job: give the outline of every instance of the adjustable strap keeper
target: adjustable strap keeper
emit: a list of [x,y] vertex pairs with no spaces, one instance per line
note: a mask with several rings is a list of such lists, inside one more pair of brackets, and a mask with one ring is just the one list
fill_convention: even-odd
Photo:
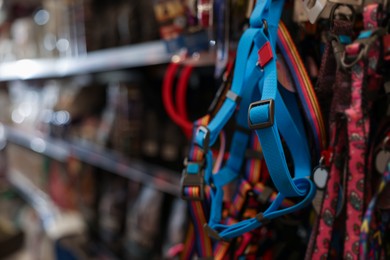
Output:
[[234,102],[238,104],[240,103],[241,99],[241,97],[232,91],[230,89],[226,94],[226,98],[230,99]]
[[263,213],[258,213],[255,218],[256,218],[256,220],[260,222],[264,225],[270,223],[270,219],[265,218]]
[[[184,200],[195,200],[202,201],[204,198],[204,170],[203,168],[204,164],[204,160],[200,162],[186,162],[186,166],[182,173],[181,184],[181,198]],[[197,192],[187,191],[192,188],[198,189]]]
[[230,240],[222,238],[217,231],[213,229],[207,224],[204,225],[204,230],[206,231],[210,238],[211,238],[217,241],[221,241],[230,242]]
[[205,152],[209,149],[210,141],[210,130],[205,126],[199,126],[196,131],[195,138],[196,144]]

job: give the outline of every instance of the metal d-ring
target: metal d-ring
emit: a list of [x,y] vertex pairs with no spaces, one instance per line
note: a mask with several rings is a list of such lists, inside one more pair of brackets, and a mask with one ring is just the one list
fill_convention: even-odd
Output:
[[344,51],[343,53],[341,57],[341,58],[340,62],[342,66],[346,69],[350,69],[351,68],[359,62],[363,57],[365,53],[364,49],[363,49],[359,52],[358,56],[349,63],[348,64],[345,60],[346,58],[346,54]]
[[357,57],[349,63],[346,63],[345,58],[345,51],[343,54],[341,58],[341,63],[344,68],[349,69],[355,65],[359,61],[364,58],[367,58],[368,52],[370,49],[373,43],[379,39],[377,38],[384,34],[385,30],[381,28],[376,30],[370,35],[370,38],[366,39],[361,39],[359,43],[361,47],[361,48]]

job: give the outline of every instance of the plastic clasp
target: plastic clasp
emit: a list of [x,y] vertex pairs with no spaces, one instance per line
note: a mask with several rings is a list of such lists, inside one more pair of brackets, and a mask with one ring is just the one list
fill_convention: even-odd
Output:
[[[199,162],[188,162],[186,159],[185,164],[185,168],[183,169],[181,181],[181,198],[184,200],[196,200],[200,201],[204,199],[204,160],[203,160]],[[189,188],[192,187],[198,188],[198,193],[196,194],[186,194],[185,189],[185,188]]]
[[[266,128],[272,126],[274,123],[274,100],[272,99],[268,99],[264,100],[261,100],[250,104],[248,112],[248,124],[250,129],[254,130]],[[265,106],[263,105],[268,105],[268,121],[264,122],[257,123],[253,124],[250,119],[250,110],[258,106]]]
[[[196,136],[196,140],[199,147],[202,148],[205,153],[209,148],[210,140],[210,131],[206,126],[202,126],[202,125],[197,128],[195,136]],[[203,136],[200,135],[203,133]]]

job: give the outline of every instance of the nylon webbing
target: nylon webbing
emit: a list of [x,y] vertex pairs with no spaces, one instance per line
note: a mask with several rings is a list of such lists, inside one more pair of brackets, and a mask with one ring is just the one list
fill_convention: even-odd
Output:
[[[318,154],[326,142],[325,133],[320,110],[307,74],[290,37],[283,25],[278,34],[278,26],[284,0],[268,1],[258,1],[250,19],[250,28],[245,31],[238,45],[237,57],[232,86],[219,110],[208,124],[198,127],[194,135],[194,143],[203,151],[204,169],[204,182],[210,187],[211,211],[206,229],[213,238],[219,240],[227,240],[246,234],[239,238],[237,257],[243,252],[258,248],[251,241],[253,237],[250,232],[259,227],[266,221],[295,211],[308,205],[314,196],[315,188],[309,178],[311,170],[311,158],[305,129],[298,102],[303,105],[315,142],[315,147]],[[227,122],[233,115],[237,108],[236,119],[237,125],[241,128],[245,128],[248,119],[249,125],[255,130],[259,138],[267,166],[272,180],[279,193],[268,194],[267,201],[270,205],[266,211],[259,213],[250,208],[243,210],[248,192],[260,197],[266,193],[266,187],[258,180],[260,172],[253,172],[256,168],[252,168],[252,172],[239,182],[239,191],[234,200],[235,209],[230,210],[231,216],[236,217],[240,214],[241,221],[231,217],[222,224],[223,200],[224,194],[223,187],[227,184],[238,178],[243,160],[244,152],[248,142],[248,134],[243,131],[236,131],[234,134],[229,158],[222,169],[214,175],[211,170],[213,160],[210,148],[215,144],[217,137]],[[277,82],[276,59],[276,43],[279,36],[279,46],[293,75],[298,94],[299,102],[294,94],[287,91]],[[281,135],[292,153],[294,172],[293,177],[287,166],[281,139]],[[249,103],[254,101],[253,88],[259,93],[256,99],[260,98],[260,102],[256,102],[249,107],[249,111],[245,111]],[[221,248],[221,260],[228,251],[227,246],[217,247],[223,243],[218,243],[216,249]],[[295,204],[285,200],[286,197],[301,197],[300,201]]]
[[[363,218],[363,222],[360,231],[360,259],[371,259],[369,258],[379,259],[384,256],[385,260],[390,257],[390,252],[387,248],[385,240],[386,240],[386,232],[388,232],[390,225],[389,211],[383,206],[383,202],[387,202],[388,198],[387,193],[390,189],[390,161],[383,161],[384,164],[382,169],[379,169],[376,162],[380,154],[390,150],[390,123],[388,116],[380,120],[379,124],[371,141],[371,146],[368,161],[368,170],[370,173],[367,179],[374,185],[371,185],[375,192],[370,202],[369,202]],[[367,189],[370,185],[366,185]],[[378,180],[378,174],[379,176],[379,183]]]
[[[296,136],[300,136],[303,131],[302,120],[297,117],[297,120],[293,121],[291,118],[293,117],[287,109],[283,99],[289,98],[287,94],[283,97],[275,90],[270,89],[276,95],[275,100],[278,105],[277,108],[278,114],[285,114],[280,122],[284,129],[284,136],[288,136],[291,137],[286,139],[289,146],[302,147],[306,149],[303,156],[306,160],[310,157],[307,146],[301,144],[306,142],[302,138],[295,138]],[[292,181],[287,170],[286,177],[293,186],[290,187],[296,187],[296,191],[301,190],[301,195],[304,195],[307,191],[307,196],[304,200],[290,208],[281,210],[277,210],[284,199],[284,195],[280,194],[276,197],[274,202],[267,211],[260,215],[266,216],[275,217],[292,212],[306,205],[310,200],[314,190],[311,182],[303,178]],[[235,237],[253,229],[261,225],[259,218],[251,218],[232,225],[215,224],[213,229],[219,232],[219,236],[226,239]],[[295,157],[297,168],[297,176],[306,176],[310,173],[309,167],[305,168],[305,165],[310,165],[301,158]],[[261,51],[269,40],[264,34],[262,29],[256,36],[255,46]],[[276,39],[277,28],[275,22],[278,21],[278,16],[272,11],[273,16],[272,17],[271,22],[268,22],[268,29],[269,35],[273,35],[273,38]],[[264,67],[264,80],[271,78],[265,74],[269,73],[274,73],[272,77],[276,78],[276,68],[270,71]],[[284,193],[291,196],[292,194],[297,195],[291,189],[286,191],[286,186],[283,184],[279,185]],[[264,11],[268,3],[262,3],[265,5],[260,4],[255,9],[254,14],[258,14],[260,10]],[[260,80],[260,90],[264,96],[264,91],[261,91],[262,85],[266,86],[267,84]],[[293,127],[294,139],[287,131],[288,128],[291,132],[291,127]],[[282,7],[282,2],[273,1],[272,4],[281,5],[277,7]],[[274,52],[275,43],[270,42],[269,45],[274,47],[270,50]],[[261,57],[267,57],[260,54],[259,62],[262,63]],[[274,173],[273,177],[274,183],[277,178]],[[286,102],[293,105],[294,101]],[[270,59],[274,64],[274,59]],[[271,61],[265,61],[266,64]],[[271,165],[277,165],[277,162]],[[300,145],[296,145],[298,141]],[[288,123],[290,122],[294,122],[293,124]]]
[[[365,94],[368,88],[367,79],[376,76],[376,68],[379,58],[378,31],[374,29],[379,24],[374,20],[381,15],[377,4],[365,6],[363,15],[365,26],[369,30],[361,32],[357,40],[346,46],[344,51],[341,44],[340,36],[333,35],[330,42],[334,51],[335,60],[338,69],[336,73],[336,82],[333,89],[330,114],[331,150],[333,151],[332,164],[318,225],[315,247],[308,249],[307,259],[324,259],[338,256],[330,253],[331,242],[336,234],[334,228],[338,213],[345,203],[345,238],[343,250],[343,259],[359,259],[359,231],[362,224],[362,219],[368,195],[365,182],[367,175],[366,157],[368,153],[368,145],[370,126],[368,114],[371,105],[365,99]],[[330,81],[321,75],[319,85]],[[324,55],[323,66],[329,66],[329,62],[325,60],[330,58]],[[340,229],[337,234],[341,234]]]
[[343,155],[345,143],[345,119],[339,114],[345,112],[335,107],[342,103],[345,108],[349,105],[348,99],[337,99],[343,94],[338,94],[339,91],[345,94],[345,90],[338,86],[346,86],[348,91],[350,81],[348,73],[338,68],[340,62],[336,60],[341,58],[334,56],[334,43],[339,44],[338,49],[348,43],[352,30],[353,25],[351,21],[335,20],[330,29],[330,35],[334,36],[328,40],[321,62],[320,72],[317,85],[317,89],[319,93],[320,100],[325,100],[321,107],[326,108],[333,104],[328,111],[325,111],[325,117],[329,119],[330,146],[329,151],[332,155],[329,176],[321,208],[320,214],[312,231],[311,239],[314,240],[309,243],[306,255],[306,259],[318,259],[325,258],[329,255],[330,243],[332,237],[333,227],[333,223],[337,214],[337,204],[339,199],[340,189],[340,184],[342,180],[342,165],[334,163],[339,161],[343,161]]
[[[192,244],[191,240],[195,240],[195,250],[198,257],[202,258],[209,257],[213,257],[212,244],[211,240],[204,230],[203,226],[207,221],[208,215],[206,214],[208,211],[207,199],[199,200],[194,200],[194,198],[198,198],[202,197],[202,191],[200,186],[187,186],[189,187],[183,187],[184,196],[185,195],[191,198],[188,203],[189,210],[194,230],[193,234],[194,238],[188,235],[189,244]],[[204,155],[203,150],[195,145],[193,145],[189,154],[188,160],[187,164],[192,162],[196,163],[204,161]],[[197,121],[194,125],[207,125],[209,121],[209,117],[205,116]],[[200,174],[200,169],[196,169],[193,173],[189,171],[189,174]],[[186,252],[188,254],[192,255],[192,253]],[[185,257],[183,253],[182,258]],[[199,176],[202,178],[204,176]]]
[[291,71],[297,72],[299,73],[291,73],[293,79],[296,86],[302,86],[296,88],[302,104],[304,108],[303,110],[312,130],[316,147],[317,157],[326,146],[326,131],[320,106],[310,79],[293,41],[285,25],[281,22],[279,25],[277,43]]
[[[348,259],[358,259],[359,253],[359,244],[360,240],[359,233],[355,231],[356,227],[362,227],[362,220],[365,209],[365,202],[367,199],[365,191],[366,186],[365,182],[367,170],[366,163],[366,153],[368,153],[368,143],[370,127],[370,120],[368,116],[369,103],[363,104],[365,99],[364,94],[367,90],[367,85],[366,76],[373,76],[376,72],[380,53],[379,48],[379,42],[377,39],[369,48],[367,52],[351,69],[351,105],[345,112],[348,121],[349,151],[349,172],[347,186],[347,200],[346,237],[344,247],[344,257]],[[363,16],[364,18],[365,29],[373,32],[379,26],[377,18],[380,15],[379,4],[373,4],[365,7]],[[356,42],[346,47],[346,58],[356,59],[361,51],[361,40],[373,37],[372,34],[367,34],[367,32],[362,32]]]

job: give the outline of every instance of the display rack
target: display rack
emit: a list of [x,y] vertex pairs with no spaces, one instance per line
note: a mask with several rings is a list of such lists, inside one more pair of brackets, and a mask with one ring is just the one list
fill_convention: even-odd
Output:
[[108,71],[146,66],[169,63],[172,55],[168,53],[166,45],[164,41],[153,41],[144,43],[121,47],[90,52],[84,56],[72,58],[35,59],[24,59],[16,61],[2,63],[0,67],[0,81],[23,80],[50,78],[59,78],[68,76],[72,76],[90,73],[104,72]]
[[48,236],[53,239],[57,239],[64,236],[72,234],[81,234],[85,229],[85,225],[80,214],[74,211],[62,212],[55,204],[46,193],[37,187],[23,174],[15,170],[10,169],[8,175],[8,180],[28,203],[37,213]]
[[111,150],[92,145],[81,145],[52,138],[45,137],[28,133],[12,127],[5,127],[7,141],[62,162],[66,162],[71,158],[75,158],[90,165],[94,166],[121,176],[133,181],[148,185],[158,190],[175,196],[179,196],[180,178],[179,174],[164,168],[141,161],[137,160],[131,160]]

